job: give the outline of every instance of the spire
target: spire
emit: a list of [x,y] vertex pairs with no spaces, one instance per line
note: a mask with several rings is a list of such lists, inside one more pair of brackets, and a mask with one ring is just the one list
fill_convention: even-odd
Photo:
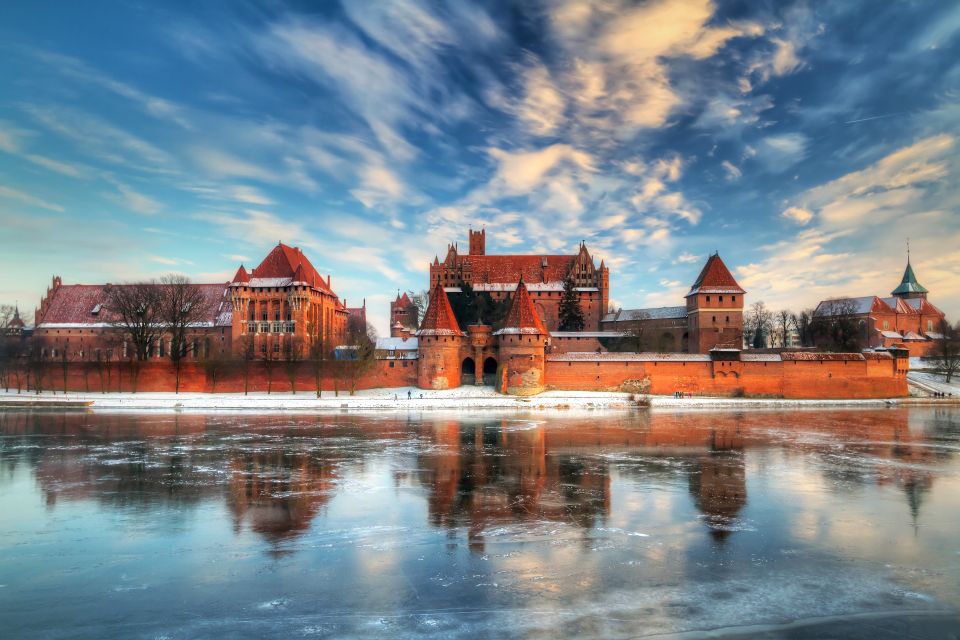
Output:
[[919,284],[911,265],[910,258],[909,244],[908,243],[907,256],[907,264],[900,284],[897,288],[893,290],[892,295],[899,297],[924,297],[929,292],[926,288]]
[[239,268],[231,282],[234,283],[248,283],[250,280],[249,275],[242,263]]
[[503,328],[496,332],[495,335],[514,334],[550,335],[543,324],[530,297],[529,293],[521,277],[518,283],[516,292],[512,300],[511,307],[503,323]]
[[438,276],[436,283],[430,294],[430,301],[418,334],[422,336],[461,336],[465,335],[461,330],[454,314],[448,298]]

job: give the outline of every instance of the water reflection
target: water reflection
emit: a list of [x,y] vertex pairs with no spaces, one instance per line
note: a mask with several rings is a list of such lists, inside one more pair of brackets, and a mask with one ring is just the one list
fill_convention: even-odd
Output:
[[936,409],[880,410],[549,414],[297,415],[0,413],[0,619],[6,620],[5,637],[67,636],[114,637],[507,637],[631,637],[839,616],[945,612],[953,625],[960,600],[960,559],[955,520],[960,501],[960,413]]
[[[62,501],[92,500],[121,509],[181,508],[205,499],[224,499],[238,533],[245,525],[271,543],[304,534],[340,489],[346,468],[361,467],[368,456],[391,453],[395,467],[416,469],[416,474],[403,476],[426,490],[429,525],[465,531],[471,548],[482,551],[486,533],[519,523],[559,522],[586,529],[602,526],[611,511],[611,471],[646,482],[685,477],[690,498],[715,541],[727,539],[748,501],[746,451],[779,447],[787,457],[816,455],[816,469],[837,491],[850,491],[865,483],[900,487],[914,523],[937,476],[937,465],[950,460],[956,450],[935,445],[956,427],[955,414],[936,415],[899,409],[808,413],[648,413],[571,418],[549,423],[537,418],[500,417],[496,419],[380,417],[258,417],[211,415],[152,415],[18,412],[0,414],[3,446],[0,450],[0,471],[11,477],[17,465],[29,465],[50,509]],[[405,474],[395,469],[395,481]]]

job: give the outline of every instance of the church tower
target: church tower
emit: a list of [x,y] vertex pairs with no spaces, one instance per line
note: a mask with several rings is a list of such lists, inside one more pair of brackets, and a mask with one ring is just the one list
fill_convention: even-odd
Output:
[[691,353],[707,353],[715,347],[723,347],[740,349],[743,345],[743,325],[744,291],[738,284],[720,257],[717,252],[709,257],[690,291],[686,296],[689,349]]
[[480,231],[474,231],[470,228],[469,233],[469,255],[474,256],[481,256],[485,255],[485,229],[481,229]]
[[911,299],[915,298],[926,299],[928,292],[926,288],[919,284],[912,268],[910,261],[909,247],[908,246],[907,259],[907,264],[901,282],[897,288],[892,291],[893,296],[904,299]]
[[418,386],[423,389],[446,389],[460,386],[461,382],[460,352],[465,340],[465,334],[460,328],[455,317],[448,298],[439,278],[430,294],[430,300],[420,329],[417,333],[419,341]]

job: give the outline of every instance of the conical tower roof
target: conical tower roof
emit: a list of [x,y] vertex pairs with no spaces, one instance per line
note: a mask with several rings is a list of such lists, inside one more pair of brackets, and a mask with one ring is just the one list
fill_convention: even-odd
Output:
[[244,266],[241,264],[232,281],[232,283],[249,283],[250,279],[249,275]]
[[442,286],[438,277],[435,285],[431,292],[429,304],[420,329],[417,333],[422,336],[465,336],[458,324],[446,293]]
[[713,253],[708,259],[695,282],[686,297],[701,293],[745,293],[717,253]]
[[503,328],[498,331],[493,335],[512,334],[549,335],[538,314],[527,289],[521,277],[516,292],[513,298],[511,307],[503,324]]
[[901,295],[906,295],[912,293],[921,293],[925,294],[929,291],[918,282],[908,257],[908,260],[901,283],[896,289],[892,291],[892,295],[896,296]]

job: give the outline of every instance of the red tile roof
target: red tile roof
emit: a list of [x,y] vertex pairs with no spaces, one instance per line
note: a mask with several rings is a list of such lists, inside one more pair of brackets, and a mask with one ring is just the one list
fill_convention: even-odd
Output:
[[436,284],[431,292],[429,304],[419,331],[417,335],[444,335],[461,336],[465,335],[461,330],[455,317],[447,295],[438,278]]
[[[108,296],[106,291],[107,285],[62,285],[52,292],[51,299],[44,315],[40,320],[41,325],[71,325],[107,325],[117,321],[118,317],[107,308]],[[221,284],[197,284],[204,296],[208,315],[205,321],[213,325],[224,326],[230,324],[229,315],[231,311],[230,299],[226,292],[228,286],[226,282]],[[111,285],[115,286],[130,286],[128,285]],[[92,313],[96,308],[98,313]]]
[[249,282],[250,278],[248,273],[242,263],[231,282],[234,283],[245,283]]
[[687,296],[688,297],[700,293],[745,293],[736,281],[720,257],[715,253],[709,257]]
[[335,296],[328,286],[326,280],[318,273],[304,253],[297,247],[291,247],[279,242],[253,271],[250,277],[267,279],[278,278],[289,278],[294,281],[305,282],[315,289]]
[[503,324],[503,328],[496,333],[515,333],[549,335],[549,333],[543,324],[535,308],[525,284],[520,280],[509,311]]

